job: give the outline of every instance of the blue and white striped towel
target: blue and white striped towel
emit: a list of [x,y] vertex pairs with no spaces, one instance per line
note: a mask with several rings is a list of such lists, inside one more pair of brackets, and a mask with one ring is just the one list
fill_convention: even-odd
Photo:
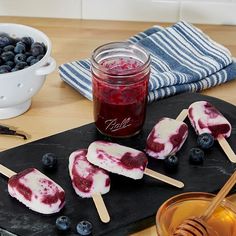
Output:
[[[164,28],[159,26],[155,26],[130,38],[129,41],[136,43],[146,49],[151,54],[151,74],[149,84],[149,88],[148,101],[151,102],[166,97],[185,92],[195,92],[221,84],[236,78],[236,61],[234,61],[228,49],[210,39],[210,38],[197,28],[187,22],[181,21],[168,28]],[[91,75],[90,68],[90,59],[85,59],[64,64],[59,67],[59,72],[62,79],[73,87],[90,100],[92,100]]]

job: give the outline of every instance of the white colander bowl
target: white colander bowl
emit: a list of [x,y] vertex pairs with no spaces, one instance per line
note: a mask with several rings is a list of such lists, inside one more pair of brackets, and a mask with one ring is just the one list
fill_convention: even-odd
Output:
[[5,119],[15,117],[22,114],[30,108],[31,102],[32,97],[39,91],[43,84],[46,78],[46,75],[52,72],[56,67],[56,63],[54,59],[50,56],[51,52],[51,42],[49,38],[42,32],[34,28],[25,25],[6,23],[0,23],[0,33],[4,32],[8,34],[12,37],[22,38],[23,37],[29,37],[33,38],[35,42],[45,43],[47,50],[45,56],[41,60],[35,64],[27,68],[18,71],[0,74],[0,119]]

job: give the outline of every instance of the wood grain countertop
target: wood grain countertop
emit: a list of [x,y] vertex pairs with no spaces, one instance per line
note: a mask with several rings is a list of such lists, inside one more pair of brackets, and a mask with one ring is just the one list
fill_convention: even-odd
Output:
[[[48,74],[45,84],[38,94],[33,97],[31,108],[24,114],[15,118],[4,120],[0,120],[0,124],[10,126],[15,128],[19,131],[23,131],[31,136],[26,142],[20,138],[0,135],[0,151],[5,150],[20,145],[54,134],[89,123],[93,122],[93,115],[92,102],[87,100],[72,88],[61,80],[59,76],[58,69],[49,75]],[[84,58],[90,57],[91,53],[97,46],[113,41],[120,41],[125,39],[158,23],[156,22],[136,22],[114,21],[103,21],[60,19],[38,18],[14,17],[0,17],[0,22],[25,24],[36,28],[46,33],[52,42],[52,57],[54,57],[58,66],[66,62]],[[236,26],[196,25],[217,42],[224,45],[231,51],[232,55],[236,57]],[[219,98],[236,105],[236,80],[224,84],[204,91],[201,93],[203,94]],[[154,226],[133,235],[134,236],[153,236],[157,234]],[[160,25],[167,26],[172,24],[162,24]]]

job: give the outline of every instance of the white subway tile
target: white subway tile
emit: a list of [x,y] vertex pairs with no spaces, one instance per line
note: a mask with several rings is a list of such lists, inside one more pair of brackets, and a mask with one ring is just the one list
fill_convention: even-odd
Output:
[[205,2],[199,1],[200,2],[190,1],[183,1],[181,2],[180,13],[180,19],[183,20],[194,23],[199,23],[220,24],[236,24],[236,3],[231,2],[224,2],[226,3],[220,2],[209,2],[203,1]]
[[42,0],[38,1],[30,0],[0,0],[0,15],[7,16],[23,16],[42,17],[63,18],[81,18],[81,0]]
[[140,0],[83,0],[82,9],[82,19],[98,19],[121,20],[147,21],[171,22],[176,22],[179,17],[179,1],[170,1]]

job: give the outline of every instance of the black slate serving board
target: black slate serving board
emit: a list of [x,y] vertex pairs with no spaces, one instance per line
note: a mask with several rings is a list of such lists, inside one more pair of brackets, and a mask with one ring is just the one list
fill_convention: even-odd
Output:
[[[111,174],[111,190],[103,197],[106,205],[111,217],[111,221],[107,224],[101,223],[93,203],[92,199],[83,199],[76,195],[72,187],[68,173],[68,158],[71,152],[79,148],[87,148],[90,143],[95,140],[107,140],[112,141],[141,150],[145,148],[145,141],[148,134],[159,118],[164,116],[175,118],[181,110],[188,107],[192,102],[200,100],[205,100],[210,102],[218,108],[231,123],[233,127],[232,136],[227,140],[236,152],[236,107],[221,100],[205,96],[198,94],[190,93],[176,96],[159,101],[148,105],[146,121],[142,131],[139,135],[131,138],[117,140],[105,137],[98,133],[93,123],[67,131],[17,147],[0,153],[0,163],[5,165],[13,170],[17,172],[29,167],[36,167],[58,183],[66,190],[66,207],[59,213],[48,216],[39,214],[30,210],[16,200],[9,196],[7,189],[7,179],[1,176],[0,181],[0,227],[21,236],[50,236],[65,235],[70,236],[77,235],[75,229],[77,222],[84,219],[91,221],[93,225],[93,235],[110,235],[114,236],[119,235],[123,236],[154,224],[156,211],[165,200],[174,195],[189,191],[204,191],[214,193],[219,190],[236,168],[236,165],[231,163],[227,158],[217,143],[212,149],[206,153],[205,163],[201,166],[190,165],[188,161],[188,152],[190,148],[196,146],[196,135],[188,120],[186,119],[189,129],[189,136],[181,150],[178,153],[180,164],[177,172],[171,174],[165,170],[163,165],[163,161],[149,158],[149,162],[148,167],[182,181],[185,183],[184,189],[178,189],[169,185],[146,176],[141,180],[137,181],[113,174]],[[43,171],[41,164],[41,157],[48,152],[54,152],[58,157],[59,166],[55,172],[51,173]],[[60,215],[66,215],[71,218],[72,228],[69,232],[61,234],[55,229],[55,220]]]

